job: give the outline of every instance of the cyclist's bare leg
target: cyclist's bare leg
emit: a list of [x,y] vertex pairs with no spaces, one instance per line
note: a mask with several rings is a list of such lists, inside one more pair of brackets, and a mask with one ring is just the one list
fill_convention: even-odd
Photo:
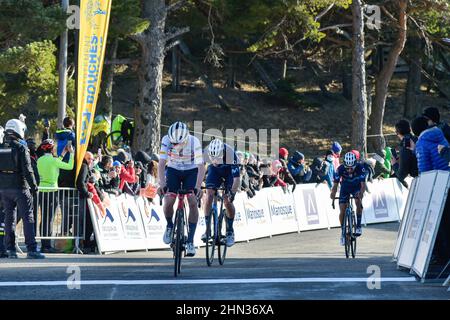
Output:
[[209,217],[212,207],[212,202],[213,204],[215,190],[213,189],[207,189],[206,192],[206,196],[204,213],[205,217]]
[[189,194],[191,195],[188,195],[187,199],[189,207],[189,213],[188,222],[191,223],[195,223],[195,225],[198,221],[198,216],[199,216],[197,204],[198,204],[196,196],[193,194]]
[[355,199],[356,207],[356,211],[358,222],[358,227],[360,227],[360,223],[361,223],[363,209],[362,202],[359,198]]
[[233,203],[229,201],[229,198],[225,196],[224,199],[224,205],[226,209],[226,214],[228,218],[233,219],[234,219],[235,215],[235,207]]
[[176,195],[166,194],[166,196],[164,196],[164,203],[163,208],[164,214],[167,220],[169,220],[173,221],[174,205],[176,199]]
[[347,204],[341,204],[339,205],[340,209],[340,213],[339,218],[341,227],[342,227],[344,219],[345,210],[347,209]]

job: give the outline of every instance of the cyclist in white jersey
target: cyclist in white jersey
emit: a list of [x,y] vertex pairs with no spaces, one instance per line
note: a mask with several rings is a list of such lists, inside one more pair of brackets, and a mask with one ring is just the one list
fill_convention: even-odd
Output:
[[189,232],[186,247],[186,256],[195,256],[195,249],[193,241],[198,220],[198,215],[197,198],[201,198],[201,186],[205,173],[201,143],[197,138],[189,134],[189,131],[185,123],[180,122],[176,122],[170,126],[167,135],[163,137],[160,150],[160,159],[158,167],[159,189],[159,193],[164,195],[164,204],[163,209],[167,221],[167,225],[163,240],[167,244],[171,244],[172,238],[174,205],[176,198],[177,191],[181,189],[193,192],[187,196],[189,207]]

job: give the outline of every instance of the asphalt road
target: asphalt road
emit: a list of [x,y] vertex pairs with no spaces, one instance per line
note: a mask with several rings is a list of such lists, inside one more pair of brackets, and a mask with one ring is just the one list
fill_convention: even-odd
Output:
[[378,299],[399,300],[422,299],[450,299],[450,292],[438,283],[420,283],[407,272],[397,269],[391,257],[395,244],[399,223],[370,225],[363,230],[363,235],[358,241],[358,251],[356,259],[345,259],[343,247],[339,246],[339,229],[323,230],[281,235],[237,244],[229,250],[225,265],[220,267],[216,260],[211,268],[206,266],[204,248],[198,248],[196,257],[183,259],[181,277],[173,278],[173,262],[171,250],[144,252],[118,253],[102,256],[49,254],[45,260],[28,260],[21,257],[16,260],[0,259],[0,300],[13,299],[33,300],[38,299],[90,299],[116,299],[133,300],[148,299],[181,300],[242,299],[261,300],[322,299],[363,300]]

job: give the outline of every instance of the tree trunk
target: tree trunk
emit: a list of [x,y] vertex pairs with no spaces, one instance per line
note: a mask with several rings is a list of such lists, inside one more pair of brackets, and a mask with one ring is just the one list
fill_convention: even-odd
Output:
[[353,49],[352,72],[353,76],[352,83],[352,120],[353,124],[352,139],[352,146],[361,152],[362,156],[365,157],[367,153],[366,139],[367,133],[367,106],[366,83],[365,61],[364,52],[365,45],[364,40],[364,20],[362,4],[362,0],[353,0],[352,8],[353,18]]
[[228,71],[228,75],[226,85],[227,88],[236,89],[236,59],[235,55],[231,54],[230,53],[229,60]]
[[373,102],[372,111],[369,121],[370,128],[369,132],[372,137],[369,144],[370,150],[375,152],[380,151],[385,147],[385,141],[383,135],[383,122],[386,100],[388,92],[388,87],[396,66],[399,57],[405,45],[407,29],[407,18],[406,14],[407,4],[407,0],[398,0],[399,15],[398,20],[398,37],[388,56],[387,60],[379,74],[376,80],[375,89],[375,97]]
[[408,78],[406,90],[404,117],[411,119],[421,113],[421,93],[420,88],[421,84],[422,54],[422,40],[417,36],[415,36],[410,39],[409,43],[408,50],[410,54],[409,58],[410,58]]
[[172,90],[175,92],[180,92],[180,61],[181,63],[180,58],[179,52],[177,47],[175,46],[172,50]]
[[160,129],[162,105],[162,80],[166,41],[165,28],[167,13],[165,2],[164,0],[143,1],[143,16],[150,21],[150,27],[143,34],[143,38],[140,43],[142,48],[142,55],[140,65],[138,72],[139,85],[138,92],[138,104],[135,108],[134,116],[135,122],[135,129],[133,145],[133,152],[144,151],[150,154],[158,152],[160,141]]
[[[113,96],[112,98],[114,75],[114,70],[115,64],[105,64],[102,78],[101,89],[99,97],[98,105],[96,113],[100,115],[104,115],[108,120],[111,123],[113,103]],[[110,53],[108,59],[111,60],[115,60],[117,56],[118,42],[120,41],[117,39],[113,39],[111,44],[107,51]]]

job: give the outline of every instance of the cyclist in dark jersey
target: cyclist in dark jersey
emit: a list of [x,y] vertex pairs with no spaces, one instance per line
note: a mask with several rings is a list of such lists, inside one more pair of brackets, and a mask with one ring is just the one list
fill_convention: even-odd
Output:
[[[335,198],[339,182],[341,185],[339,198],[340,210],[340,214],[339,218],[342,227],[345,211],[347,208],[350,195],[352,195],[355,199],[357,210],[356,209],[357,217],[357,227],[355,233],[356,237],[362,235],[361,222],[363,208],[362,205],[362,199],[366,188],[365,184],[366,172],[362,164],[358,163],[355,154],[349,151],[344,158],[344,164],[340,165],[335,173],[334,182],[330,195],[331,199]],[[344,246],[345,242],[343,235],[341,235],[340,244]]]
[[[224,205],[226,209],[226,243],[227,247],[231,247],[234,243],[234,237],[233,224],[235,213],[235,208],[233,203],[235,195],[240,186],[240,173],[238,157],[233,149],[229,145],[225,144],[219,139],[212,140],[204,154],[204,161],[209,164],[207,171],[206,185],[207,191],[207,197],[205,203],[205,212],[206,225],[209,225],[210,214],[215,190],[221,187],[223,180],[224,182],[224,186],[229,195],[224,197]],[[206,231],[201,237],[202,241],[206,241]]]

